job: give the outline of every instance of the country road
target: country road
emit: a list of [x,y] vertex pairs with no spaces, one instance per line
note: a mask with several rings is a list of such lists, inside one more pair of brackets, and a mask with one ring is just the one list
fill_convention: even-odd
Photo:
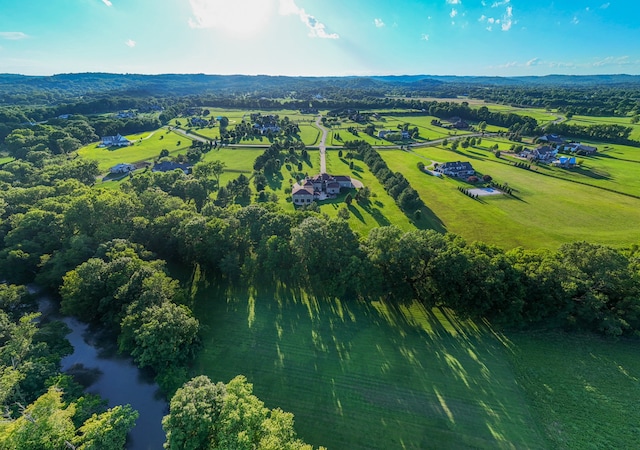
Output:
[[326,173],[326,139],[328,134],[328,130],[321,124],[322,115],[319,115],[316,121],[316,125],[322,132],[322,136],[318,147],[320,152],[320,173]]

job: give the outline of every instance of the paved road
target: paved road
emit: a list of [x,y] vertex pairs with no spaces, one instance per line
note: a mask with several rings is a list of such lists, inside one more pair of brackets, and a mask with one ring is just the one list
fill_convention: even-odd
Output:
[[174,127],[169,127],[170,131],[172,131],[185,137],[189,139],[205,143],[209,143],[213,140],[211,139],[204,138],[188,132],[180,128]]
[[326,173],[326,139],[328,134],[328,130],[321,124],[322,115],[319,115],[316,121],[316,125],[322,132],[322,136],[318,147],[320,152],[320,173]]

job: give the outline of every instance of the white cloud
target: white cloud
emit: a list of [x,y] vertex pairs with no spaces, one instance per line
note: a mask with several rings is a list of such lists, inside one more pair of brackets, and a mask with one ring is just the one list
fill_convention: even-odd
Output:
[[460,0],[446,0],[446,2],[447,4],[458,5],[462,3],[462,1]]
[[487,17],[483,14],[478,20],[478,21],[482,22],[486,21]]
[[488,23],[493,24],[497,22],[498,24],[499,22],[499,20],[496,21],[496,19],[492,17],[490,18],[488,18],[487,21]]
[[131,48],[135,47],[137,43],[133,40],[131,39],[127,39],[129,40],[125,41],[125,45],[126,45]]
[[18,40],[25,39],[29,37],[28,35],[22,32],[12,31],[7,31],[5,32],[0,32],[0,37],[1,39],[12,40]]
[[451,18],[453,18],[457,16],[458,15],[458,11],[454,8],[452,8],[452,9],[449,15],[450,15]]
[[610,2],[608,2],[603,4],[599,7],[602,9],[606,9],[610,6]]
[[575,25],[579,24],[580,20],[576,17],[578,16],[574,16],[572,20],[571,19],[571,24]]
[[307,14],[303,8],[299,8],[295,3],[295,0],[280,0],[280,6],[279,10],[280,14],[285,16],[292,15],[297,15],[300,19],[308,28],[310,37],[316,37],[324,39],[339,39],[340,36],[336,33],[327,33],[325,25],[317,20],[314,16]]
[[510,3],[510,0],[504,0],[502,1],[498,1],[494,2],[491,6],[493,8],[495,8],[506,5]]
[[633,63],[629,60],[629,56],[621,56],[617,57],[609,56],[590,64],[594,67],[598,67],[614,65],[625,65]]
[[505,14],[502,19],[502,26],[501,24],[502,31],[509,31],[511,28],[513,24],[513,9],[511,6],[507,6]]
[[425,41],[429,41],[430,36],[427,34],[422,34],[421,39],[421,40]]
[[529,67],[536,65],[537,65],[540,60],[540,59],[536,57],[526,62],[526,66]]
[[385,25],[385,24],[382,19],[377,18],[375,19],[374,20],[374,25],[378,28],[384,27]]
[[110,7],[112,6],[112,2],[109,0],[102,0],[102,1],[106,6]]

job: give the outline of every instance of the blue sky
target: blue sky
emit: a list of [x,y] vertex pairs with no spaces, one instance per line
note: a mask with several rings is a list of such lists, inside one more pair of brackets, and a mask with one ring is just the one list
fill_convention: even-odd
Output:
[[251,74],[292,75],[372,75],[407,74],[511,76],[515,75],[640,73],[640,2],[610,0],[446,0],[428,1],[404,0],[0,0],[0,72],[39,75],[75,72]]

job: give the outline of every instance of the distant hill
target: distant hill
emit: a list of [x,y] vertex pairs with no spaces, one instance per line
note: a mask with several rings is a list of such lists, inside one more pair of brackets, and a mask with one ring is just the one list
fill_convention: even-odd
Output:
[[[363,101],[367,98],[378,98],[388,96],[454,98],[461,95],[465,95],[503,103],[536,104],[539,93],[524,94],[517,99],[508,92],[516,88],[522,90],[550,89],[557,87],[569,88],[573,90],[616,88],[640,90],[640,75],[597,75],[581,76],[559,75],[516,77],[409,75],[330,77],[309,77],[185,74],[142,75],[138,74],[78,73],[47,76],[30,76],[11,74],[0,74],[0,105],[54,105],[69,101],[123,97],[144,97],[193,96],[210,95],[214,97],[244,98],[296,99],[301,101],[323,99]],[[557,104],[548,103],[542,106],[551,107]],[[546,92],[546,99],[552,93]],[[608,109],[615,110],[617,106]],[[498,89],[484,89],[490,87]]]

